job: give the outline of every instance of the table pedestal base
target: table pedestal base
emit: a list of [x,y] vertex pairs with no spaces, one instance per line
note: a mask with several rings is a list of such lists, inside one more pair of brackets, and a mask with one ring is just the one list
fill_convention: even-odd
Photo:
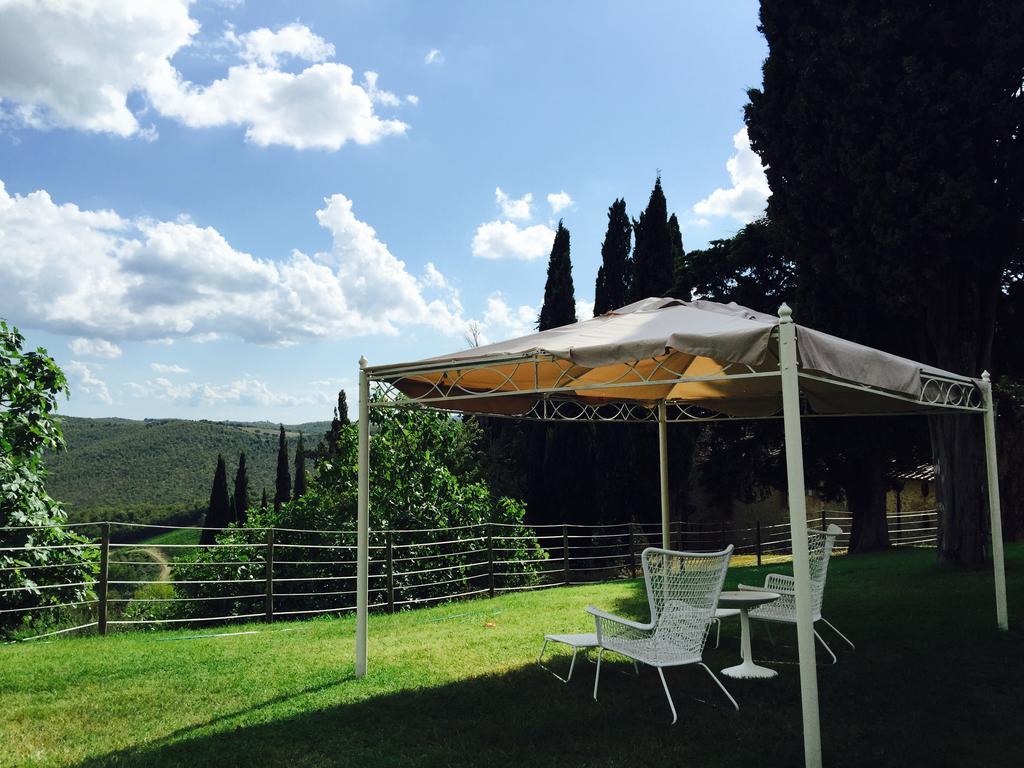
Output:
[[745,661],[738,665],[727,668],[721,670],[721,674],[732,678],[741,679],[746,679],[753,678],[762,679],[773,678],[778,674],[775,670],[758,665],[750,661]]

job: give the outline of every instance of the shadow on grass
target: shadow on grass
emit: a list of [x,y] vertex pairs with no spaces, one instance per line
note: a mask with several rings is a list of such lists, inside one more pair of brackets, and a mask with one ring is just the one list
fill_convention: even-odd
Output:
[[[670,670],[667,675],[680,715],[680,724],[669,726],[670,714],[657,676],[649,667],[637,678],[611,673],[612,664],[602,678],[600,702],[592,701],[593,665],[578,663],[573,680],[566,686],[535,666],[522,667],[503,674],[482,676],[441,687],[406,691],[328,707],[267,722],[245,723],[259,717],[259,710],[288,698],[301,699],[304,691],[176,732],[151,743],[82,762],[81,768],[105,766],[180,766],[269,765],[310,766],[531,766],[636,765],[640,753],[659,753],[658,761],[724,766],[790,766],[800,762],[799,706],[794,697],[794,680],[769,692],[774,745],[770,754],[739,713],[734,712],[704,672],[693,667]],[[750,684],[731,683],[733,695],[750,697],[754,690]]]
[[[83,761],[78,766],[328,766],[633,766],[649,762],[734,768],[797,766],[803,764],[798,667],[778,665],[779,677],[770,681],[723,681],[742,706],[739,714],[725,707],[720,693],[703,671],[692,667],[669,670],[667,675],[681,718],[673,727],[657,675],[647,667],[639,677],[603,673],[600,702],[592,701],[593,666],[578,663],[573,681],[566,686],[531,664],[434,687],[376,693],[395,672],[382,664],[371,669],[370,681],[338,680],[296,691],[127,749]],[[842,654],[838,665],[818,668],[824,755],[829,766],[1019,766],[1024,678],[1024,633],[994,631],[990,575],[949,572],[920,557],[895,555],[842,563],[831,580],[825,609],[859,646],[855,654]],[[1024,615],[1024,552],[1021,548],[1008,571],[1011,617]],[[602,608],[638,618],[647,618],[643,583],[637,580],[623,596]],[[737,662],[735,621],[723,630],[723,647],[704,654],[714,671]],[[773,652],[764,634],[754,632],[754,654],[760,659]]]

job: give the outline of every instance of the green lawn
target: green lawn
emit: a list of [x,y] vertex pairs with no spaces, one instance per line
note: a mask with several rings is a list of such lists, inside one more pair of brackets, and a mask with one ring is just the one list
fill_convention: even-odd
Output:
[[[645,611],[640,582],[551,589],[371,618],[370,676],[353,680],[353,622],[350,618],[243,627],[257,634],[196,638],[219,630],[142,633],[30,643],[0,647],[0,765],[248,766],[581,766],[585,765],[794,766],[802,764],[797,667],[779,663],[780,677],[772,681],[726,681],[742,708],[733,712],[701,670],[686,668],[668,672],[680,713],[680,724],[669,726],[669,713],[655,672],[643,669],[640,679],[609,673],[603,677],[601,702],[591,701],[592,666],[582,664],[570,686],[563,685],[533,664],[544,631],[585,630],[590,626],[581,608],[589,602],[642,617]],[[839,665],[818,667],[824,750],[828,766],[1018,766],[1024,754],[1024,631],[995,632],[991,574],[940,570],[931,551],[906,551],[883,555],[834,559],[824,613],[857,642],[857,653],[841,653]],[[1011,621],[1024,622],[1024,545],[1013,545],[1007,554]],[[736,662],[738,628],[725,629],[722,647],[705,655],[714,670]],[[796,660],[793,647],[771,648],[762,632],[755,634],[755,657]],[[756,581],[770,569],[736,568],[728,583]]]

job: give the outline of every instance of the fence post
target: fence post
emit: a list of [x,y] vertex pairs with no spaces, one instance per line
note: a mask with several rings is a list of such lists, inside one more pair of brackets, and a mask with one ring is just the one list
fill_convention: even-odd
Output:
[[265,577],[265,621],[270,624],[273,620],[274,608],[273,583],[275,530],[272,527],[267,529],[266,534]]
[[563,523],[563,561],[564,583],[569,585],[570,577],[569,541],[568,536],[568,525]]
[[637,567],[635,545],[635,528],[634,523],[630,523],[628,544],[631,575],[632,579],[637,577]]
[[387,603],[387,609],[389,613],[394,613],[394,580],[393,557],[393,535],[391,531],[386,531],[385,536],[386,566],[386,581]]
[[488,555],[489,597],[493,598],[495,595],[494,552],[493,547],[493,524],[487,524],[487,547]]
[[896,500],[896,525],[895,544],[899,545],[903,537],[902,511],[902,495],[900,491],[897,491]]
[[762,566],[762,550],[761,527],[761,520],[756,520],[756,537],[755,546],[757,566]]
[[105,522],[102,526],[102,532],[100,556],[100,567],[98,585],[98,630],[100,635],[107,635],[108,587],[109,556],[110,540],[110,522]]
[[822,530],[827,530],[828,526],[827,511],[823,506],[821,513],[822,524],[821,524]]

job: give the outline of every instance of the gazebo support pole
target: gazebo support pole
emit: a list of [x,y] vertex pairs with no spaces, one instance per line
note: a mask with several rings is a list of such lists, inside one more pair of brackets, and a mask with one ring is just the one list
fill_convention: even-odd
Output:
[[822,760],[816,666],[810,586],[808,540],[800,410],[796,331],[791,309],[784,303],[779,309],[779,333],[780,366],[788,488],[788,499],[791,529],[797,624],[797,630],[805,761],[806,768],[821,768]]
[[366,369],[367,360],[361,356],[359,379],[358,452],[357,552],[356,621],[356,647],[355,674],[357,678],[365,677],[367,670],[368,600],[368,539],[369,517],[369,381]]
[[987,491],[990,520],[996,603],[997,625],[1000,630],[1008,630],[1008,616],[1002,531],[996,447],[994,400],[989,372],[985,371],[982,375],[983,382],[982,387],[984,402],[984,426],[987,472]]
[[663,399],[658,405],[659,454],[660,462],[660,495],[661,509],[662,549],[671,549],[671,540],[669,502],[668,448],[667,439],[667,411],[666,404]]

